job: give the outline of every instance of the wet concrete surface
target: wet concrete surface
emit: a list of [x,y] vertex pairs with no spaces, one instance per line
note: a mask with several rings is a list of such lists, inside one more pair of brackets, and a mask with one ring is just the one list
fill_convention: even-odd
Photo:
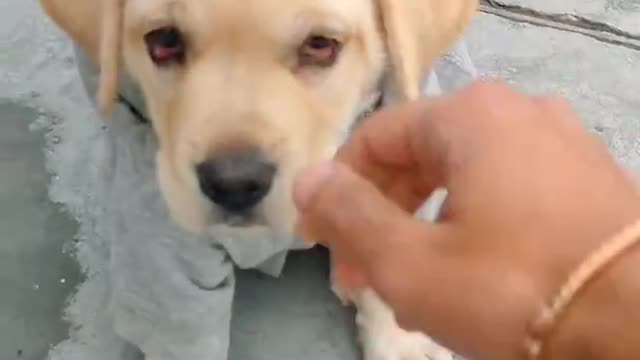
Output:
[[79,269],[73,259],[63,251],[75,234],[76,224],[54,204],[49,200],[47,185],[49,176],[45,170],[43,148],[44,141],[42,132],[29,131],[29,125],[38,115],[37,111],[14,103],[0,102],[0,282],[0,360],[22,359],[27,360],[40,360],[44,358],[51,344],[55,344],[66,336],[66,325],[61,316],[66,298],[79,278]]

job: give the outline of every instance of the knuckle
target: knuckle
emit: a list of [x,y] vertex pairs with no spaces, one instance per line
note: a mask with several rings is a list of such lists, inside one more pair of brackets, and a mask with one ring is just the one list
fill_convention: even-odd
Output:
[[469,88],[468,96],[481,97],[485,99],[489,98],[492,99],[501,99],[506,97],[509,98],[514,96],[515,92],[512,86],[504,81],[498,79],[490,78],[483,78],[473,83]]
[[472,119],[467,116],[462,117],[461,121],[465,120],[474,122],[486,120],[485,117],[492,118],[496,111],[495,104],[508,104],[511,108],[524,105],[523,96],[518,93],[511,85],[501,80],[488,78],[479,80],[471,84],[459,94],[459,102],[454,106],[454,110],[468,114],[471,109],[479,115],[483,114],[487,116],[478,116]]
[[544,95],[537,99],[538,103],[544,107],[555,112],[568,113],[573,111],[573,106],[570,101],[558,95]]

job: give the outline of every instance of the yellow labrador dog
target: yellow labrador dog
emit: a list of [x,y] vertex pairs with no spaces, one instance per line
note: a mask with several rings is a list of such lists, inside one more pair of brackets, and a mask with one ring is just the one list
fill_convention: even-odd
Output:
[[[100,69],[99,106],[104,113],[109,112],[116,96],[118,73],[125,70],[141,87],[160,146],[157,155],[158,180],[168,207],[175,221],[189,231],[201,233],[218,224],[226,224],[237,229],[260,227],[280,232],[291,232],[296,216],[291,196],[293,177],[302,167],[333,156],[341,137],[362,111],[370,107],[382,91],[384,104],[410,101],[420,96],[424,79],[436,59],[446,51],[468,26],[477,8],[476,0],[56,0],[40,0],[47,14],[85,50]],[[451,357],[450,353],[422,334],[404,332],[396,323],[392,311],[371,291],[364,291],[349,298],[356,306],[364,356],[368,360],[414,360]]]

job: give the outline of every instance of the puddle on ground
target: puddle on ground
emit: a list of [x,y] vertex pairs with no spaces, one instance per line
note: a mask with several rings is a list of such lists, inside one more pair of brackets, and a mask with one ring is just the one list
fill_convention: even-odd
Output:
[[64,252],[65,245],[72,240],[77,228],[75,223],[55,204],[49,200],[47,186],[50,178],[45,168],[43,133],[29,130],[29,126],[39,115],[38,111],[10,102],[0,103],[0,183],[0,290],[0,359],[41,360],[45,358],[50,347],[67,337],[67,324],[61,319],[66,299],[79,279],[79,269],[72,257]]

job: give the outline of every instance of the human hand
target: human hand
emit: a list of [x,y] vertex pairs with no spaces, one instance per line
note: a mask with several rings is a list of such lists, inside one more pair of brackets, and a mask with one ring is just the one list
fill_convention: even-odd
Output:
[[[299,229],[305,237],[329,246],[335,266],[347,275],[340,280],[353,286],[372,286],[394,309],[401,324],[410,329],[423,330],[450,348],[478,359],[519,359],[528,324],[546,300],[556,292],[568,275],[590,252],[640,215],[640,199],[634,183],[614,161],[603,144],[584,129],[578,117],[566,102],[548,97],[527,97],[500,83],[479,82],[451,95],[382,111],[365,121],[339,153],[336,161],[313,168],[300,176],[294,195],[300,212]],[[429,224],[411,216],[436,187],[446,187],[449,194],[437,223]],[[568,354],[570,350],[550,346],[554,354]],[[568,318],[564,329],[572,328]]]

